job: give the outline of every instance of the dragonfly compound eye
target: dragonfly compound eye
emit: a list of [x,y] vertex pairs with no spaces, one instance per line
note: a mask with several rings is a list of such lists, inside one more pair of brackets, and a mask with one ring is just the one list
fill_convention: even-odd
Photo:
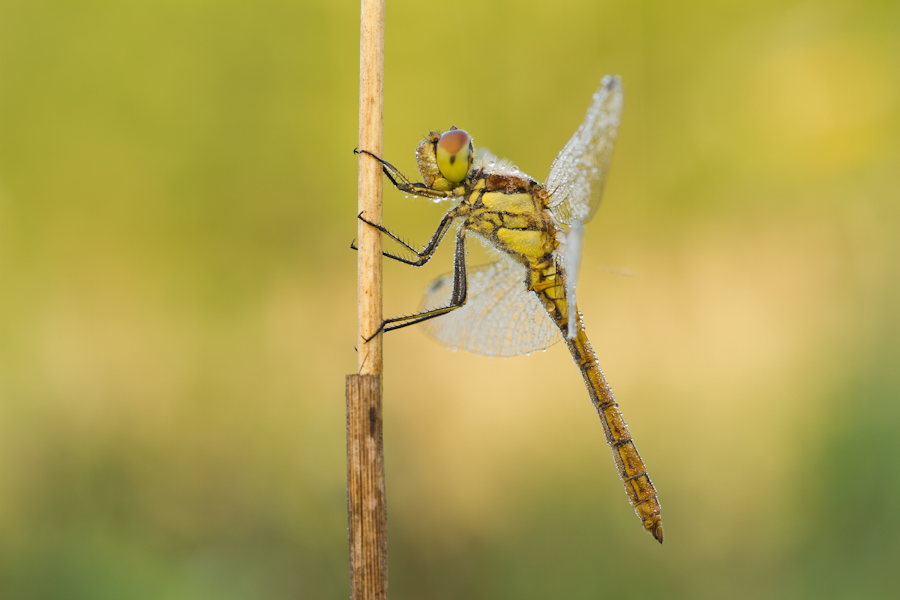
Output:
[[459,183],[465,179],[473,163],[473,145],[469,134],[462,130],[453,128],[442,134],[436,146],[436,155],[437,163],[443,177],[454,183]]

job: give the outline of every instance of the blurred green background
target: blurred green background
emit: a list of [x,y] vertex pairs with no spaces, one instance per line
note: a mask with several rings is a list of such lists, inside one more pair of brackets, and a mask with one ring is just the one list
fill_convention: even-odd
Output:
[[[384,390],[392,598],[893,598],[900,583],[900,136],[900,5],[896,2],[529,1],[425,3],[393,1],[387,7],[385,156],[413,175],[413,149],[427,131],[456,125],[539,180],[578,125],[604,73],[621,74],[627,95],[617,151],[602,208],[587,233],[579,296],[593,343],[660,493],[667,537],[662,548],[642,531],[620,485],[599,423],[565,347],[506,361],[448,352],[413,327],[387,336]],[[0,6],[0,597],[12,599],[348,598],[348,593],[343,376],[355,368],[356,169],[359,4],[319,1],[1,1]],[[386,315],[414,311],[424,285],[451,266],[446,248],[425,270],[386,264]],[[387,190],[384,222],[417,243],[426,241],[445,208]]]

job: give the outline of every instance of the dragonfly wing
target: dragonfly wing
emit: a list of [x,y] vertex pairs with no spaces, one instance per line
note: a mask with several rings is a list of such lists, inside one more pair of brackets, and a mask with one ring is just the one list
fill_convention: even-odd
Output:
[[[447,347],[489,356],[512,356],[533,352],[547,347],[561,339],[561,334],[533,292],[528,291],[525,285],[525,267],[504,256],[497,262],[469,269],[467,281],[467,301],[465,305],[442,316],[423,322],[426,332]],[[432,283],[426,291],[422,309],[429,310],[447,305],[453,289],[453,274],[446,274]]]
[[576,301],[576,285],[581,262],[583,234],[584,230],[583,224],[579,221],[574,221],[565,236],[565,243],[562,254],[558,256],[561,260],[565,274],[565,294],[568,310],[568,333],[569,339],[573,339],[576,333],[577,306]]
[[623,93],[620,77],[607,75],[603,80],[581,125],[553,162],[550,173],[544,186],[550,196],[549,206],[557,220],[567,225],[576,221],[587,222],[593,217],[599,205],[611,161],[623,104]]

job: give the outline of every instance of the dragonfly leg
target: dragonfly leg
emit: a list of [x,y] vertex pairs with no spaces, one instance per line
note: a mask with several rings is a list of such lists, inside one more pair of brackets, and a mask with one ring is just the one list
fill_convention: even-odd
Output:
[[390,180],[394,186],[399,187],[397,180],[398,178],[401,183],[411,187],[414,184],[395,167],[392,164],[378,156],[366,150],[361,150],[357,148],[353,150],[356,155],[364,154],[376,159],[382,165],[382,169],[384,173]]
[[[417,266],[422,266],[428,262],[434,253],[444,237],[456,215],[455,211],[451,210],[442,219],[436,231],[426,246],[420,251],[411,246],[392,232],[381,225],[372,222],[363,217],[361,212],[358,216],[358,219],[367,224],[377,229],[408,250],[414,253],[418,258],[415,260],[408,259],[388,252],[383,252],[383,255],[408,265]],[[357,249],[355,245],[351,242],[351,248]]]
[[453,288],[449,304],[446,306],[410,315],[386,319],[379,328],[366,342],[375,337],[378,333],[390,331],[411,325],[446,314],[464,305],[467,298],[467,281],[466,264],[465,227],[460,227],[457,237],[455,251]]
[[390,163],[378,156],[366,150],[361,150],[357,148],[353,150],[355,154],[364,154],[373,157],[382,164],[382,169],[384,173],[395,187],[406,193],[410,193],[414,195],[421,195],[432,198],[450,198],[458,195],[452,191],[442,191],[429,188],[424,183],[412,182]]

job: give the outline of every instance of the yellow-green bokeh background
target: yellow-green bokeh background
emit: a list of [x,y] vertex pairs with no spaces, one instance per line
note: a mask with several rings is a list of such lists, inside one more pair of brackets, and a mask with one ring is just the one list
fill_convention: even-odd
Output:
[[[626,89],[625,113],[604,205],[588,231],[579,293],[589,333],[660,493],[667,536],[662,548],[642,532],[621,488],[598,421],[565,348],[503,361],[448,352],[413,328],[387,336],[384,386],[391,592],[394,599],[603,598],[892,598],[900,582],[900,23],[898,2],[525,1],[421,3],[391,0],[387,9],[385,155],[404,171],[414,171],[413,149],[426,131],[456,125],[539,179],[578,124],[603,73],[619,73]],[[320,1],[3,1],[0,5],[0,598],[21,599],[348,598],[343,377],[355,368],[355,196],[359,4]],[[414,311],[422,288],[451,265],[445,250],[425,270],[386,265],[386,314]],[[427,240],[443,208],[386,191],[385,222],[417,243]]]

